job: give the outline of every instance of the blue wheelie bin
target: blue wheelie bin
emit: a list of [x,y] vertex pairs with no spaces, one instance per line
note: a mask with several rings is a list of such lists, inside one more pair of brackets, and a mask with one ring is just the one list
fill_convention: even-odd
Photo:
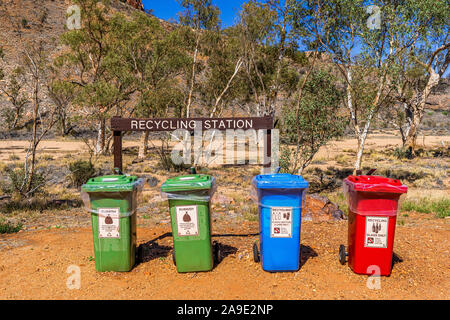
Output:
[[253,248],[254,260],[257,262],[261,261],[263,270],[271,272],[292,271],[298,271],[300,267],[300,245],[301,213],[303,201],[303,197],[308,187],[308,182],[298,175],[284,174],[270,174],[266,175],[259,175],[253,178],[252,184],[256,192],[259,209],[259,219],[260,237],[259,239],[260,249],[255,241]]

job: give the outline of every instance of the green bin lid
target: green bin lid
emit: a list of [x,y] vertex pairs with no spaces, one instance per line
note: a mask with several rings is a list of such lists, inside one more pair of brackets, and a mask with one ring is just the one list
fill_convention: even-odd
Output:
[[162,192],[169,192],[201,190],[206,190],[212,188],[214,179],[209,175],[199,174],[190,175],[180,176],[168,179],[162,184],[161,189]]
[[101,192],[108,191],[112,192],[117,191],[133,191],[133,190],[137,184],[138,180],[137,176],[123,175],[107,175],[105,176],[101,176],[89,179],[87,183],[82,186],[82,190],[86,192]]

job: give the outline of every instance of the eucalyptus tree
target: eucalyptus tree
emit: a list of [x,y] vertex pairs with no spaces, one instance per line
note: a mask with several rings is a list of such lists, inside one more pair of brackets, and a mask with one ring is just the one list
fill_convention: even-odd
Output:
[[410,12],[407,24],[409,28],[397,34],[396,40],[401,44],[407,40],[413,32],[417,38],[411,46],[395,59],[395,68],[392,76],[396,84],[395,99],[398,105],[397,112],[397,126],[401,133],[403,146],[408,153],[413,157],[416,146],[416,140],[425,111],[426,103],[434,87],[436,87],[447,70],[450,63],[450,7],[445,0],[430,1],[418,0],[404,1],[403,5]]
[[64,137],[73,130],[73,123],[72,125],[74,109],[73,108],[73,102],[75,98],[75,84],[65,80],[70,78],[71,72],[72,71],[55,64],[48,67],[48,76],[45,82],[46,91],[48,97],[57,109],[58,127],[60,135]]
[[26,85],[27,81],[23,67],[16,67],[7,78],[5,81],[1,81],[3,77],[0,73],[0,82],[3,82],[0,86],[0,93],[6,97],[8,104],[5,104],[0,111],[2,117],[6,124],[7,130],[13,130],[20,127],[20,122],[26,110],[26,107],[29,102],[29,94]]
[[132,94],[137,90],[133,82],[134,76],[129,68],[121,62],[121,52],[117,49],[123,39],[119,38],[117,34],[113,34],[111,12],[108,0],[99,1],[95,0],[74,0],[81,10],[82,28],[68,31],[61,36],[61,41],[68,49],[58,57],[57,62],[61,66],[72,69],[71,79],[66,80],[75,85],[75,98],[73,102],[79,115],[79,120],[84,125],[96,127],[97,135],[95,142],[95,154],[103,154],[109,151],[109,143],[113,133],[108,129],[107,120],[113,114],[120,114]]
[[26,46],[21,53],[21,63],[23,66],[24,73],[28,80],[27,85],[30,93],[31,117],[32,130],[28,148],[26,150],[26,154],[23,171],[24,173],[23,178],[19,192],[21,196],[27,197],[34,194],[36,190],[43,186],[44,181],[40,181],[36,184],[36,155],[39,144],[54,126],[57,120],[57,108],[53,105],[44,106],[43,98],[46,93],[44,85],[47,79],[50,62],[49,61],[49,54],[44,48],[43,42],[33,43]]
[[186,73],[187,89],[185,105],[182,111],[182,116],[191,117],[191,109],[197,84],[197,78],[198,74],[205,66],[201,58],[205,56],[210,43],[211,37],[216,37],[220,30],[220,11],[218,7],[212,4],[212,0],[179,0],[183,10],[179,15],[179,19],[180,23],[183,27],[182,31],[184,35],[185,40],[188,45],[188,51],[191,57],[191,61],[189,65],[189,69]]
[[283,109],[281,136],[285,143],[295,145],[295,149],[291,150],[289,146],[285,146],[282,151],[282,155],[280,161],[282,169],[287,172],[302,174],[303,170],[309,165],[320,148],[332,139],[343,135],[345,127],[347,123],[346,117],[340,111],[341,99],[343,94],[342,89],[337,88],[337,82],[334,76],[327,70],[322,70],[318,69],[311,72],[304,83],[302,81],[301,97],[293,99]]
[[298,70],[304,61],[298,51],[298,33],[291,32],[289,12],[288,1],[260,1],[251,0],[243,4],[236,27],[240,43],[244,65],[243,69],[249,92],[246,103],[254,106],[252,113],[257,115],[274,114],[283,102],[283,98],[288,97],[295,92],[296,87],[299,77]]
[[207,61],[205,69],[203,73],[203,79],[199,85],[199,99],[206,108],[207,114],[210,118],[220,116],[227,107],[241,97],[244,93],[242,72],[242,68],[244,61],[239,46],[239,42],[234,28],[230,27],[217,33],[212,37],[210,37],[207,55]]
[[[143,13],[137,13],[128,19],[120,14],[112,19],[112,32],[117,38],[119,42],[115,48],[121,58],[121,64],[130,70],[133,75],[133,82],[136,87],[136,97],[135,106],[127,111],[129,115],[133,112],[142,117],[168,116],[169,111],[179,116],[183,105],[181,82],[181,77],[184,73],[185,66],[189,64],[189,58],[185,51],[186,47],[183,42],[179,29],[167,30],[162,26],[158,19]],[[144,158],[148,144],[149,132],[142,132],[142,137],[139,152],[139,158]]]
[[[358,142],[354,168],[356,172],[360,170],[366,140],[375,117],[381,108],[387,107],[391,96],[395,89],[395,85],[391,72],[395,65],[395,59],[412,47],[419,37],[421,26],[410,25],[412,11],[404,4],[408,1],[380,1],[370,2],[362,0],[312,0],[310,1],[297,1],[297,5],[293,5],[294,11],[304,12],[306,6],[308,14],[304,15],[304,26],[310,33],[315,33],[318,49],[328,54],[339,72],[346,86],[346,96],[343,102],[348,111],[350,122]],[[405,35],[403,41],[399,42],[397,38],[399,34]]]

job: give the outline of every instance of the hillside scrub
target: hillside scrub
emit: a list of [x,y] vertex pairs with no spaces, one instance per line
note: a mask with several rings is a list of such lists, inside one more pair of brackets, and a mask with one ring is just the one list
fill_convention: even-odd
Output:
[[[301,172],[313,160],[313,156],[319,147],[349,131],[358,140],[355,154],[339,160],[345,165],[352,156],[354,172],[361,172],[367,139],[375,127],[396,126],[402,136],[401,155],[411,158],[419,154],[414,141],[421,129],[425,102],[449,66],[449,50],[448,7],[444,1],[409,0],[404,2],[376,1],[377,10],[366,1],[332,0],[327,1],[273,0],[248,0],[239,10],[234,24],[226,28],[221,25],[219,8],[210,0],[183,0],[178,24],[165,23],[145,12],[130,9],[121,11],[114,1],[74,0],[81,10],[81,29],[65,30],[59,39],[60,50],[44,52],[45,68],[33,68],[30,58],[15,62],[4,49],[0,51],[0,87],[5,106],[0,117],[8,130],[28,128],[34,137],[31,146],[38,146],[41,133],[53,132],[57,125],[57,135],[84,139],[96,156],[111,154],[113,136],[109,123],[110,117],[204,117],[273,115],[280,125],[286,162],[290,172]],[[147,157],[150,135],[145,131],[141,136],[137,156],[141,161]],[[311,89],[309,79],[327,72],[330,76],[326,81],[327,89],[320,86]],[[25,32],[45,32],[42,26],[27,15],[30,29]],[[11,30],[16,30],[21,21],[11,17]],[[34,166],[32,147],[29,157],[29,167]],[[295,151],[288,160],[287,153],[293,146]],[[54,12],[48,11],[46,20],[52,19]]]

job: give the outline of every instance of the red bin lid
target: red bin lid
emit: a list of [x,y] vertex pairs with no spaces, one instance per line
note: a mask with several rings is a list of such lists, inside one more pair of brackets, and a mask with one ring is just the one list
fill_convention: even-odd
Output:
[[347,177],[344,181],[351,189],[355,191],[374,192],[402,193],[407,193],[407,186],[402,184],[399,179],[393,179],[380,176],[369,176],[365,175],[357,176],[352,175]]

